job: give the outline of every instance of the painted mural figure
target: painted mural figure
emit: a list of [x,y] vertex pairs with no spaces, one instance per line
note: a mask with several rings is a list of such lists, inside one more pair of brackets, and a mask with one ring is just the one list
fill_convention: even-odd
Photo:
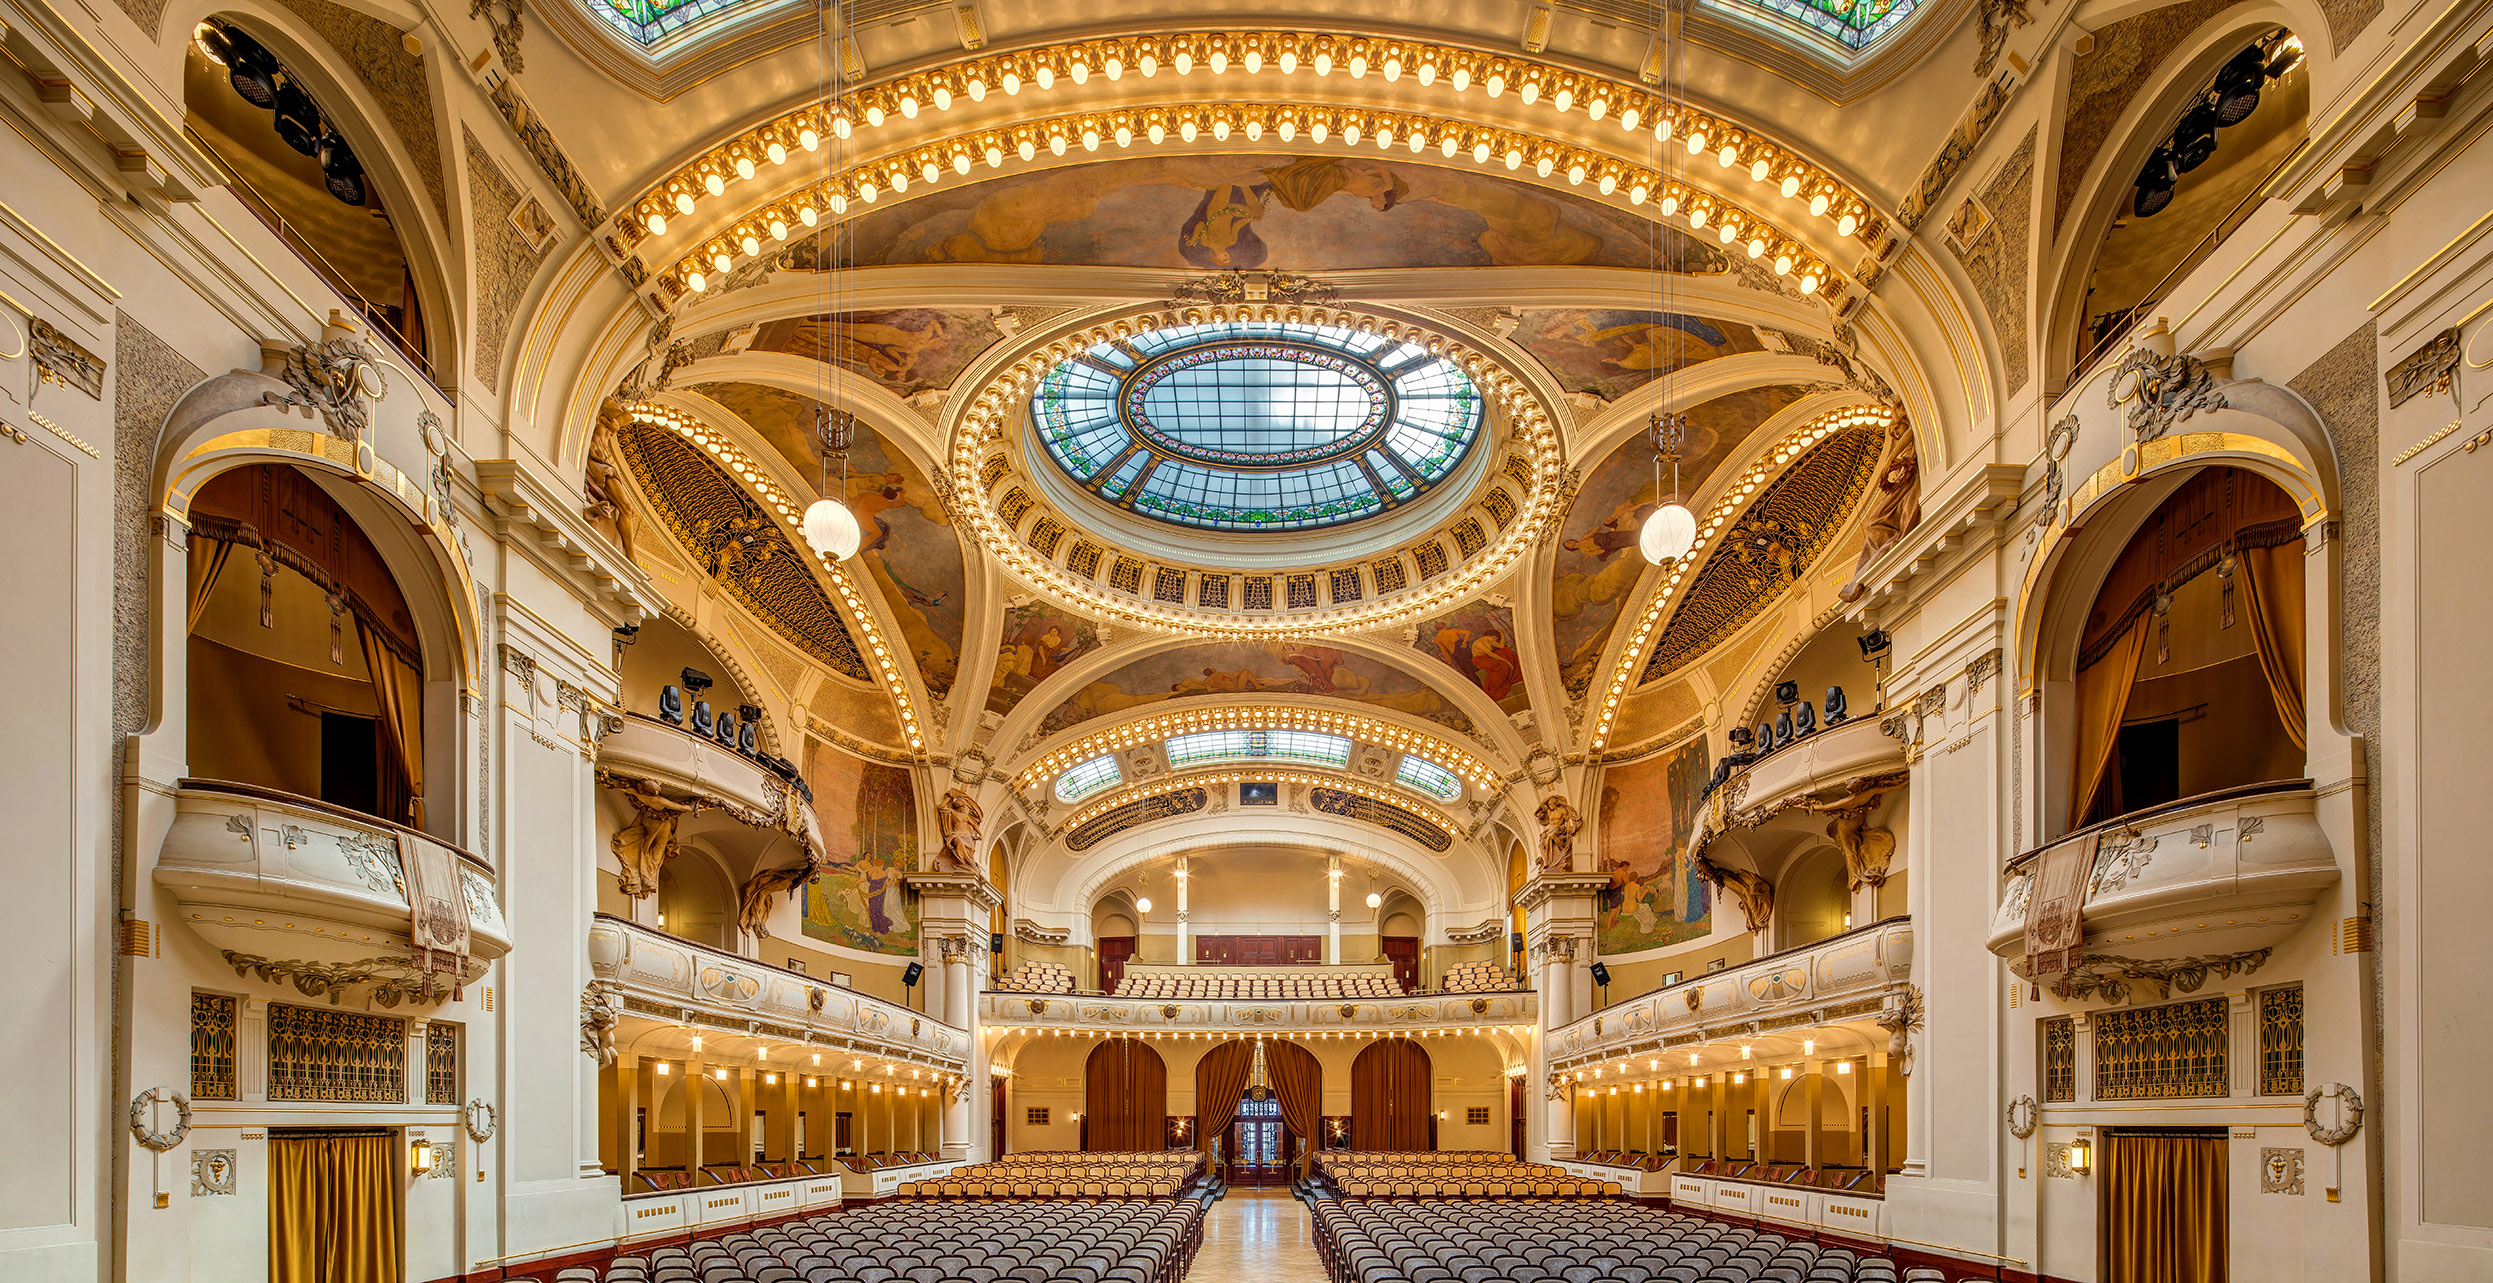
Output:
[[1867,590],[1863,579],[1875,559],[1918,525],[1920,518],[1918,453],[1910,420],[1901,414],[1891,424],[1887,458],[1879,474],[1876,494],[1866,517],[1863,542],[1854,578],[1837,591],[1840,600],[1855,601]]
[[1711,931],[1711,900],[1706,882],[1691,875],[1688,839],[1708,772],[1707,742],[1701,737],[1683,746],[1633,763],[1605,768],[1595,846],[1611,884],[1600,894],[1597,927],[1600,950],[1606,955],[1628,954],[1703,938]]

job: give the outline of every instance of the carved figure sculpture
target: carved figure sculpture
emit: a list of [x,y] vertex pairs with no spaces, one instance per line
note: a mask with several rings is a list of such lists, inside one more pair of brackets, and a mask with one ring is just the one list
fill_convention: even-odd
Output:
[[1535,811],[1535,819],[1542,826],[1540,860],[1541,872],[1567,872],[1571,869],[1575,838],[1583,828],[1583,819],[1575,807],[1562,796],[1553,794],[1544,798]]
[[977,873],[976,859],[984,810],[966,790],[955,787],[947,791],[938,806],[937,821],[941,841],[935,871]]
[[740,890],[739,905],[739,924],[744,932],[757,939],[768,935],[767,921],[779,896],[809,881],[816,872],[810,863],[788,867],[761,870],[744,883]]
[[619,889],[633,898],[645,898],[657,890],[659,876],[667,859],[674,853],[674,837],[681,815],[699,812],[699,805],[666,799],[655,782],[641,779],[627,785],[626,799],[636,811],[634,822],[619,829],[610,843],[621,867]]
[[1803,808],[1832,816],[1825,831],[1844,856],[1850,887],[1854,892],[1884,884],[1897,843],[1890,829],[1869,827],[1868,817],[1885,793],[1904,781],[1902,774],[1854,777],[1845,783],[1845,795],[1825,802],[1802,802]]
[[1872,562],[1920,522],[1918,453],[1909,419],[1901,415],[1891,424],[1887,458],[1881,470],[1871,508],[1866,518],[1862,547],[1853,579],[1837,591],[1838,598],[1846,602],[1857,601],[1866,591],[1864,579]]
[[1883,1011],[1875,1017],[1876,1022],[1890,1032],[1889,1059],[1900,1075],[1909,1077],[1914,1070],[1916,1051],[1912,1035],[1921,1029],[1924,1022],[1922,993],[1917,985],[1907,984],[1895,1005]]
[[600,405],[584,465],[584,492],[587,504],[583,515],[611,522],[619,545],[627,561],[634,559],[636,517],[625,497],[616,437],[621,428],[631,420],[628,410],[618,401],[610,398]]
[[1762,932],[1770,921],[1774,903],[1774,887],[1770,881],[1751,871],[1724,868],[1705,855],[1699,853],[1690,864],[1692,873],[1718,888],[1728,889],[1741,905],[1749,932]]
[[612,1066],[619,1056],[613,1035],[620,1019],[620,1010],[615,1000],[619,995],[618,988],[608,981],[594,980],[584,986],[580,1000],[581,1049],[602,1067]]

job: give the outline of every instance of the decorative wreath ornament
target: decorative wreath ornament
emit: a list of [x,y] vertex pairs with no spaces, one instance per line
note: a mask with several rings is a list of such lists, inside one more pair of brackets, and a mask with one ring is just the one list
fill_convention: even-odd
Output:
[[[182,1143],[192,1129],[193,1111],[187,1094],[158,1085],[140,1093],[131,1100],[128,1116],[129,1127],[138,1143],[149,1150],[160,1153],[167,1151]],[[177,1112],[176,1122],[170,1133],[153,1129],[153,1106],[168,1102]]]
[[479,1098],[469,1101],[463,1110],[463,1126],[472,1141],[481,1144],[490,1140],[498,1130],[498,1113],[492,1104]]
[[2032,1095],[2021,1095],[2010,1102],[2006,1111],[2006,1118],[2011,1135],[2021,1140],[2031,1137],[2039,1123],[2039,1107]]
[[[2327,1083],[2314,1088],[2306,1095],[2304,1111],[2304,1126],[2313,1140],[2332,1147],[2341,1146],[2353,1138],[2360,1130],[2363,1119],[2363,1101],[2352,1086],[2339,1083]],[[2321,1100],[2335,1098],[2341,1105],[2342,1122],[2334,1128],[2325,1128],[2317,1121]]]

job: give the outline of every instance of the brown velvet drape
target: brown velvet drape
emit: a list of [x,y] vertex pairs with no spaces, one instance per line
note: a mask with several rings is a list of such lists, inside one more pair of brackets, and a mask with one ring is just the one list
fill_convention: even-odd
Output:
[[308,577],[325,591],[340,595],[363,623],[378,630],[384,643],[411,664],[421,664],[421,649],[411,611],[393,573],[359,525],[308,475],[284,464],[255,464],[229,470],[204,483],[193,497],[189,516],[195,535],[263,550],[280,563]]
[[233,542],[215,539],[195,533],[189,539],[188,575],[189,591],[186,630],[195,630],[234,547]]
[[407,1154],[397,1133],[295,1136],[277,1132],[268,1139],[271,1283],[403,1283],[403,1212]]
[[2074,684],[2076,712],[2074,768],[2067,828],[2073,830],[2083,826],[2110,765],[2151,624],[2149,617],[2136,618],[2098,663],[2078,670]]
[[358,630],[378,709],[381,777],[377,800],[382,817],[413,828],[423,828],[423,805],[421,675],[402,661],[382,640],[374,628],[359,619]]
[[2226,1138],[2218,1135],[2127,1135],[2113,1131],[2104,1139],[2102,1203],[2104,1283],[2227,1283]]
[[1300,1165],[1303,1172],[1318,1138],[1323,1106],[1322,1067],[1313,1052],[1294,1042],[1276,1040],[1266,1043],[1267,1071],[1275,1089],[1286,1128],[1300,1138]]
[[2245,594],[2248,620],[2257,654],[2279,717],[2295,746],[2307,749],[2303,684],[2306,639],[2302,622],[2305,599],[2305,568],[2299,542],[2244,550],[2239,554],[2240,578]]
[[1086,1064],[1086,1150],[1109,1152],[1158,1151],[1166,1147],[1167,1068],[1158,1052],[1138,1039],[1110,1039],[1094,1049]]
[[1198,1062],[1196,1070],[1196,1090],[1199,1144],[1206,1153],[1217,1155],[1222,1139],[1235,1121],[1237,1107],[1251,1072],[1253,1049],[1252,1041],[1236,1040],[1215,1046]]
[[1352,1146],[1358,1150],[1422,1150],[1430,1148],[1429,1124],[1433,1114],[1433,1067],[1427,1051],[1417,1042],[1403,1037],[1374,1042],[1354,1059],[1352,1070]]

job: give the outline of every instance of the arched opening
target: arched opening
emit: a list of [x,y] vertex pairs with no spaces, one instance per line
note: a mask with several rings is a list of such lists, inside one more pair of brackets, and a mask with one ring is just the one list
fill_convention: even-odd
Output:
[[[1233,1040],[1213,1047],[1197,1062],[1195,1086],[1202,1147],[1212,1152],[1232,1184],[1286,1184],[1292,1171],[1304,1171],[1323,1124],[1323,1070],[1314,1052],[1286,1039]],[[1264,1060],[1260,1081],[1255,1065],[1259,1048]]]
[[284,464],[254,464],[224,472],[201,486],[192,502],[187,660],[187,756],[192,776],[276,790],[413,828],[426,828],[424,656],[406,594],[361,526],[314,476]]
[[1777,888],[1777,949],[1797,948],[1850,930],[1852,918],[1848,874],[1840,851],[1822,846],[1801,855],[1788,864]]
[[1352,1148],[1373,1151],[1413,1151],[1434,1149],[1436,1132],[1433,1099],[1433,1067],[1429,1053],[1418,1041],[1398,1036],[1373,1043],[1359,1053],[1352,1065]]
[[313,271],[344,297],[415,366],[434,379],[430,341],[411,256],[367,164],[379,162],[378,152],[361,157],[346,135],[369,139],[374,133],[336,113],[339,103],[316,101],[311,84],[256,35],[221,16],[200,22],[186,51],[183,88],[186,134],[215,160],[237,198]]
[[2304,568],[2300,509],[2281,488],[2245,468],[2213,467],[2190,474],[2165,496],[2112,560],[2074,637],[2067,826],[2074,829],[2191,797],[2300,776],[2304,772]]
[[687,849],[663,867],[658,882],[658,926],[662,930],[686,940],[733,952],[736,942],[735,898],[725,873],[707,853]]
[[1156,1151],[1166,1148],[1167,1120],[1167,1066],[1157,1051],[1137,1038],[1116,1038],[1103,1042],[1092,1051],[1085,1064],[1085,1104],[1081,1148],[1087,1151],[1117,1152]]
[[[644,1139],[642,1169],[690,1171],[712,1162],[733,1162],[736,1156],[735,1111],[724,1083],[706,1074],[679,1075],[663,1095],[653,1117],[641,1120]],[[700,1094],[700,1137],[696,1139],[690,1132],[694,1112],[690,1104],[693,1093]]]
[[1386,893],[1377,918],[1379,960],[1392,964],[1396,981],[1405,993],[1420,988],[1423,959],[1422,943],[1426,910],[1408,891],[1396,888]]
[[2308,129],[2309,77],[2301,39],[2277,27],[2230,47],[2217,70],[2189,81],[2190,90],[2157,119],[2168,132],[2133,144],[2144,156],[2105,197],[2118,204],[2084,261],[2084,277],[2072,319],[2072,368],[2083,368],[2116,343],[2178,283],[2248,218],[2272,174],[2299,149]]

